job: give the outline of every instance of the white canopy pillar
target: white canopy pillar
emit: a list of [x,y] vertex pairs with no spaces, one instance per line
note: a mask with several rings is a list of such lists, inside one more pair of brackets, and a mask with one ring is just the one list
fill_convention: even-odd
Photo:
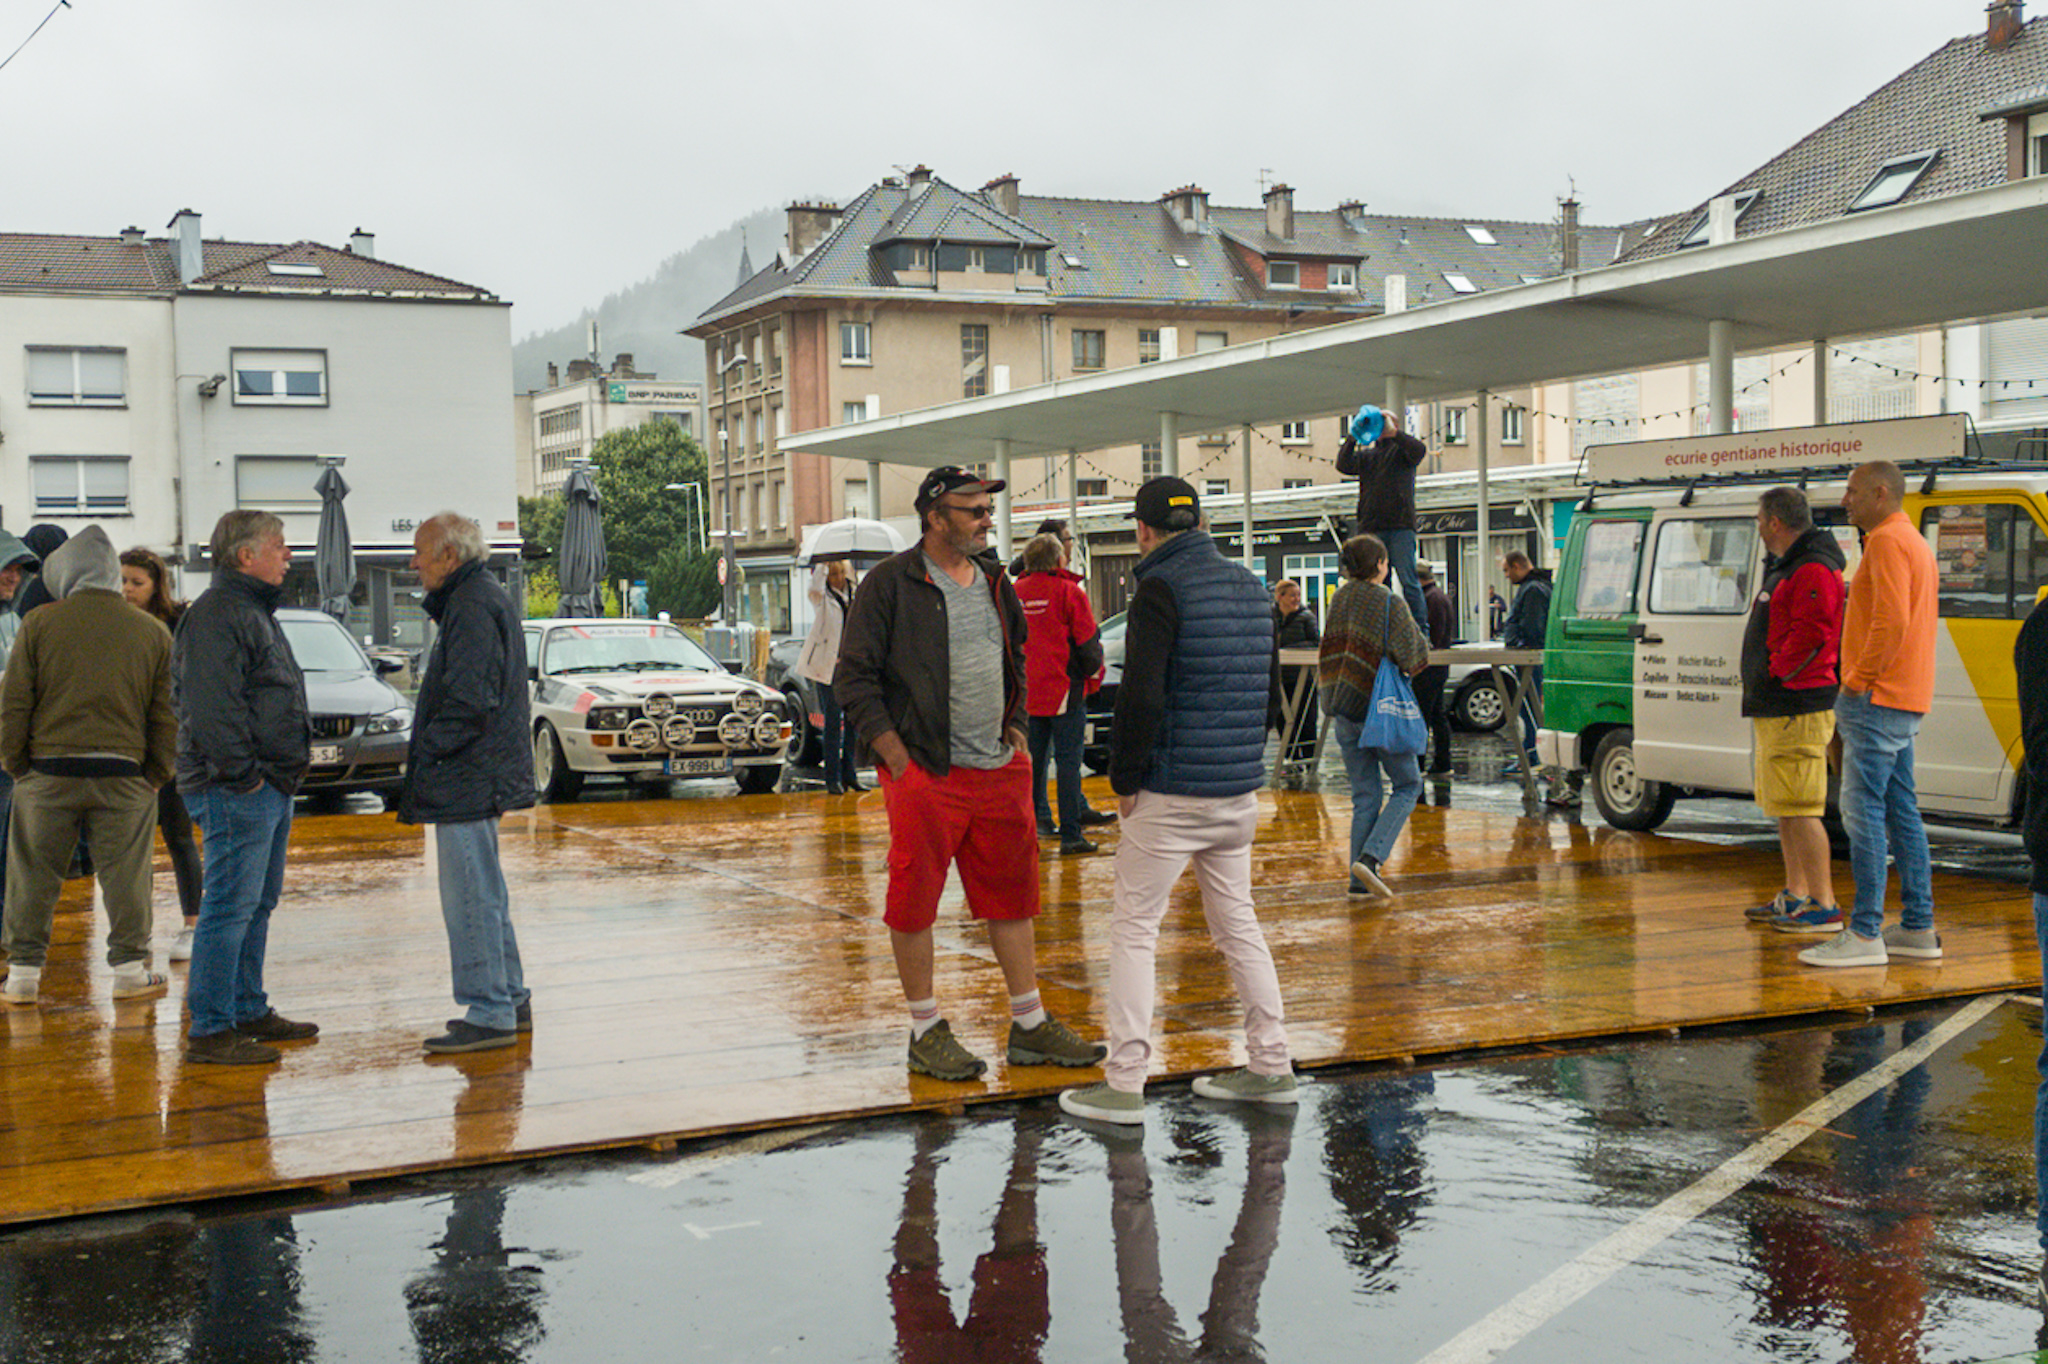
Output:
[[882,502],[880,488],[883,466],[880,461],[872,460],[867,462],[866,517],[872,520],[880,520]]
[[1180,473],[1178,449],[1179,429],[1177,412],[1161,411],[1160,418],[1161,473],[1177,477]]
[[1011,475],[1011,444],[1008,438],[999,438],[994,443],[993,478],[1006,484],[1003,490],[995,495],[995,540],[1001,561],[1007,565],[1014,552],[1012,529],[1012,492],[1009,486]]
[[1406,375],[1388,375],[1385,379],[1384,401],[1381,406],[1386,410],[1393,413],[1405,423],[1406,419]]
[[1732,430],[1734,388],[1733,369],[1732,323],[1724,319],[1711,319],[1708,324],[1708,372],[1709,434],[1727,434]]
[[1086,548],[1081,536],[1078,512],[1079,511],[1077,465],[1077,451],[1070,448],[1065,458],[1068,492],[1067,500],[1069,533],[1074,539],[1076,553],[1068,568],[1086,578],[1087,573],[1084,555]]
[[[1489,496],[1489,455],[1487,414],[1488,392],[1482,389],[1475,393],[1473,429],[1476,460],[1476,528],[1479,575],[1479,587],[1465,605],[1469,623],[1466,638],[1482,640],[1488,638],[1489,589],[1496,586],[1497,572],[1492,553]],[[1510,727],[1516,722],[1510,717]]]
[[1252,428],[1247,422],[1241,429],[1242,522],[1241,561],[1247,570],[1257,573],[1253,548],[1254,534]]
[[1811,424],[1818,425],[1827,424],[1828,418],[1829,346],[1824,338],[1813,342],[1811,362],[1812,370],[1812,387],[1814,414]]

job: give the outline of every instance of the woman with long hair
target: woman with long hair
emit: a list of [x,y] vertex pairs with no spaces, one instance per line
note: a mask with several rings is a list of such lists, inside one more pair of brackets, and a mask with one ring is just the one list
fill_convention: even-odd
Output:
[[853,579],[846,560],[833,560],[814,568],[812,585],[808,595],[815,609],[815,616],[796,670],[816,686],[823,717],[821,762],[828,794],[860,793],[867,789],[857,779],[856,737],[851,726],[846,724],[831,684],[853,591]]
[[[189,961],[203,883],[201,855],[193,837],[193,824],[174,779],[158,792],[158,827],[171,861],[184,923],[167,957],[173,961]],[[122,590],[126,602],[155,617],[175,633],[185,605],[171,596],[168,571],[164,560],[148,548],[136,547],[120,555]]]

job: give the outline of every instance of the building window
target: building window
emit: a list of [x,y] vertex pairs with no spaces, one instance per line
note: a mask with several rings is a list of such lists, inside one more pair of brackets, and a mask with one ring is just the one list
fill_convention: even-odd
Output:
[[772,376],[778,376],[782,373],[783,355],[783,333],[779,327],[769,332],[768,374]]
[[1450,444],[1462,444],[1466,442],[1466,409],[1461,407],[1448,407],[1443,410],[1444,424],[1444,441]]
[[125,351],[118,348],[59,348],[30,346],[26,354],[29,404],[33,405],[122,406],[125,401]]
[[1141,460],[1141,477],[1148,480],[1162,474],[1162,446],[1156,442],[1142,443],[1140,448]]
[[1313,480],[1306,478],[1282,478],[1282,490],[1314,487]]
[[748,414],[749,434],[749,449],[756,452],[765,451],[766,447],[763,438],[762,412],[758,409],[751,409]]
[[1357,285],[1356,266],[1351,264],[1331,264],[1328,268],[1328,289],[1333,290],[1356,291]]
[[1451,289],[1458,294],[1468,294],[1477,292],[1478,288],[1467,276],[1461,273],[1445,272],[1444,279]]
[[1091,478],[1089,479],[1077,479],[1075,486],[1077,498],[1107,498],[1109,494],[1107,478]]
[[1268,286],[1277,289],[1293,289],[1299,287],[1299,264],[1294,261],[1273,260],[1268,262]]
[[786,439],[789,433],[787,408],[778,403],[770,405],[772,437],[778,442]]
[[1281,443],[1307,443],[1310,438],[1309,422],[1303,421],[1282,422],[1280,433]]
[[1492,246],[1497,244],[1497,239],[1489,229],[1481,225],[1473,224],[1465,224],[1464,230],[1468,236],[1475,244]]
[[908,248],[908,256],[909,268],[915,270],[930,270],[932,262],[931,248],[924,245],[913,245]]
[[269,351],[239,350],[232,353],[234,403],[238,405],[283,405],[326,406],[328,401],[325,351]]
[[1226,479],[1212,479],[1204,481],[1203,492],[1204,497],[1221,497],[1228,496],[1230,492],[1230,482]]
[[1105,361],[1105,333],[1101,330],[1075,329],[1072,334],[1073,368],[1077,371],[1103,369]]
[[866,365],[871,363],[871,324],[864,322],[843,322],[840,327],[842,364],[853,364]]
[[842,402],[841,424],[851,424],[866,421],[866,405],[865,401]]
[[844,514],[849,517],[866,517],[869,511],[868,502],[868,482],[864,479],[849,479],[844,483],[843,494]]
[[1502,443],[1508,445],[1518,445],[1524,442],[1524,419],[1525,409],[1514,405],[1507,405],[1502,409],[1501,420]]
[[1229,345],[1227,332],[1207,331],[1198,331],[1195,335],[1195,353],[1221,350]]
[[314,487],[320,475],[320,467],[313,456],[238,456],[235,463],[236,506],[273,512],[318,511],[322,502]]
[[31,484],[37,516],[100,516],[129,514],[129,459],[124,456],[31,456]]
[[1848,213],[1899,203],[1938,158],[1939,150],[1929,150],[1891,160],[1884,164],[1846,209]]
[[1159,329],[1148,329],[1142,328],[1137,331],[1138,363],[1143,364],[1158,362],[1162,357],[1161,333]]
[[988,352],[989,332],[986,324],[962,324],[960,329],[962,361],[962,396],[969,398],[984,396],[988,391]]
[[966,248],[966,258],[965,269],[969,272],[986,272],[986,253],[983,247],[974,246]]
[[[1710,213],[1703,213],[1687,234],[1677,243],[1680,249],[1703,245],[1708,242]],[[1738,224],[1743,216],[1761,195],[1761,191],[1751,190],[1739,194],[1735,197],[1734,214]]]
[[785,527],[789,524],[788,498],[785,481],[778,479],[772,481],[770,488],[770,512],[775,517],[774,526]]

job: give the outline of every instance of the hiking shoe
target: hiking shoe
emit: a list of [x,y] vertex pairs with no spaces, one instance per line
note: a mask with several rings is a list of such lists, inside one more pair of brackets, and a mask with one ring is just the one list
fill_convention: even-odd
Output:
[[1762,905],[1745,909],[1745,918],[1750,922],[1770,924],[1799,908],[1807,899],[1791,892],[1788,888],[1783,888],[1771,900]]
[[1131,1093],[1112,1089],[1105,1081],[1091,1086],[1063,1091],[1058,1098],[1060,1109],[1071,1116],[1094,1121],[1125,1125],[1141,1124],[1144,1118],[1145,1101],[1142,1093]]
[[1011,1065],[1051,1065],[1078,1067],[1097,1065],[1105,1058],[1107,1050],[1106,1045],[1087,1043],[1065,1025],[1049,1016],[1037,1028],[1025,1029],[1013,1022],[1008,1035],[1007,1060]]
[[1925,960],[1938,960],[1943,956],[1940,937],[1935,929],[1909,930],[1900,925],[1882,930],[1882,941],[1889,956]]
[[423,1040],[424,1051],[435,1054],[452,1054],[510,1047],[516,1043],[518,1034],[515,1029],[499,1029],[482,1027],[460,1019],[448,1021],[446,1034]]
[[1822,944],[1799,953],[1798,958],[1802,963],[1820,967],[1849,967],[1883,965],[1888,961],[1886,945],[1882,938],[1864,939],[1848,928]]
[[1390,900],[1395,897],[1393,891],[1379,875],[1377,866],[1368,858],[1363,858],[1351,864],[1350,872],[1354,882],[1367,887],[1368,893],[1376,898]]
[[185,926],[176,936],[167,956],[170,962],[184,962],[190,960],[193,946],[194,928]]
[[1294,1074],[1260,1075],[1243,1067],[1211,1076],[1198,1076],[1192,1082],[1193,1093],[1204,1098],[1271,1105],[1292,1105],[1298,1102],[1297,1086]]
[[318,1024],[291,1020],[270,1009],[263,1016],[234,1024],[233,1031],[244,1037],[261,1042],[295,1041],[309,1039],[317,1035],[319,1031]]
[[1795,897],[1796,903],[1783,914],[1770,922],[1770,927],[1781,932],[1797,934],[1839,933],[1846,925],[1840,906],[1823,906],[1810,897]]
[[239,1065],[273,1063],[280,1060],[282,1053],[275,1048],[256,1041],[230,1029],[218,1033],[188,1037],[184,1058],[189,1063]]
[[169,983],[168,978],[160,973],[151,972],[137,962],[135,969],[116,968],[111,995],[116,1000],[136,999],[157,996],[167,992]]
[[921,1037],[912,1037],[909,1043],[907,1064],[911,1071],[947,1081],[968,1081],[978,1078],[986,1069],[986,1063],[963,1047],[952,1034],[947,1020],[941,1019]]

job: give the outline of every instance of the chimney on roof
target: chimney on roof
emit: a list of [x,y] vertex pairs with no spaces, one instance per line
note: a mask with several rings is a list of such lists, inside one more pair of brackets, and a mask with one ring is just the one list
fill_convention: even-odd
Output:
[[830,234],[837,222],[840,211],[838,207],[827,202],[809,203],[791,203],[787,208],[787,255],[789,263],[793,264],[804,257]]
[[141,246],[145,241],[144,233],[139,227],[131,225],[122,229],[120,239],[124,245]]
[[575,359],[568,362],[567,375],[568,382],[573,383],[598,378],[598,366],[590,359]]
[[560,378],[558,366],[555,362],[548,362],[546,367],[547,379],[547,388],[552,389],[560,387]]
[[375,235],[357,226],[349,237],[349,251],[357,256],[370,259],[375,259]]
[[1362,200],[1355,198],[1348,198],[1337,204],[1337,212],[1347,226],[1356,226],[1356,220],[1362,217],[1365,204]]
[[634,355],[629,352],[621,352],[616,355],[612,371],[613,378],[633,379],[642,377],[636,372],[634,364]]
[[181,285],[189,285],[205,273],[204,264],[200,214],[188,208],[177,211],[168,226],[173,238],[172,245]]
[[1013,217],[1018,215],[1020,210],[1020,181],[1014,173],[1008,173],[988,182],[983,188],[983,192],[994,207]]
[[1206,231],[1208,216],[1208,197],[1206,191],[1191,183],[1163,194],[1160,201],[1174,218],[1183,233],[1197,233]]
[[1996,51],[2005,48],[2019,36],[2025,25],[2023,0],[1992,0],[1987,9],[1988,24],[1986,49]]
[[920,194],[929,188],[933,175],[932,169],[921,163],[907,173],[908,185],[913,195]]
[[1276,183],[1266,191],[1263,197],[1266,211],[1266,230],[1270,236],[1285,239],[1293,239],[1294,233],[1293,192],[1291,187]]
[[1570,273],[1578,270],[1580,262],[1579,239],[1579,202],[1574,198],[1568,197],[1560,201],[1559,240],[1559,260],[1561,273]]

